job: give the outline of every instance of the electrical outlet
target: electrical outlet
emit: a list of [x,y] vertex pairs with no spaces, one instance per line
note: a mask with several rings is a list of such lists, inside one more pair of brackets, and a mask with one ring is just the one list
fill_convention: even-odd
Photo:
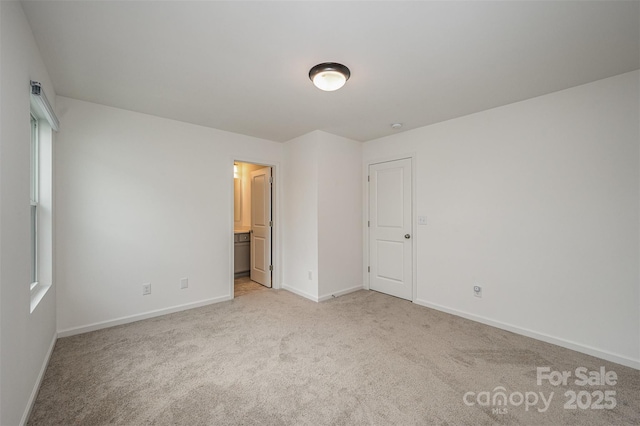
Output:
[[482,289],[480,286],[476,285],[473,288],[474,296],[481,298],[482,296]]
[[142,293],[143,295],[147,295],[151,294],[151,284],[149,283],[146,283],[142,284]]
[[418,225],[427,225],[427,217],[425,216],[418,216]]
[[185,289],[188,288],[188,278],[182,278],[180,281],[180,287],[181,289]]

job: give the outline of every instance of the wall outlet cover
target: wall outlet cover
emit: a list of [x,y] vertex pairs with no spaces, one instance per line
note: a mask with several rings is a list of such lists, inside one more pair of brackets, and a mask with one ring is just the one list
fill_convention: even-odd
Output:
[[147,295],[151,294],[151,284],[149,283],[146,283],[142,284],[142,293],[143,295]]

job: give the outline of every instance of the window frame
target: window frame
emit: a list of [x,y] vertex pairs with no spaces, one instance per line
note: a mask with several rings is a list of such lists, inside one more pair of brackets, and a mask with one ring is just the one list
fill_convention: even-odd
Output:
[[47,99],[40,83],[30,80],[30,119],[31,141],[25,143],[30,143],[30,152],[29,165],[25,164],[29,169],[30,189],[30,198],[29,202],[30,216],[29,230],[31,234],[27,243],[30,247],[30,275],[26,277],[30,284],[30,313],[34,312],[54,284],[53,257],[54,238],[53,231],[54,216],[53,199],[53,152],[54,132],[58,131],[59,123],[54,111]]
[[40,167],[39,160],[39,121],[35,113],[31,110],[30,117],[31,140],[30,145],[30,237],[31,259],[31,287],[32,291],[38,284],[39,278],[39,267],[38,269],[39,257],[38,253],[39,249],[38,209],[39,205],[39,171]]

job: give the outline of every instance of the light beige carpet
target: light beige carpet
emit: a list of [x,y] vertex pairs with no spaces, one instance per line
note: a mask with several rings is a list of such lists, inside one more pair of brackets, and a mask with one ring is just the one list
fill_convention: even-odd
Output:
[[[39,394],[29,424],[84,425],[145,425],[149,424],[206,425],[242,424],[247,425],[427,425],[544,424],[607,425],[640,424],[640,372],[626,367],[439,312],[375,292],[361,291],[318,304],[284,291],[267,290],[246,294],[231,301],[63,339],[57,342]],[[577,386],[573,375],[566,385],[536,384],[536,367],[549,367],[552,371],[599,370],[601,366],[618,374],[616,386]],[[616,406],[612,409],[564,408],[569,392],[587,392],[592,404],[597,402],[599,391],[609,391],[608,406],[614,390]],[[519,395],[533,403],[533,392],[551,398],[546,411],[542,402],[528,408]],[[493,396],[501,392],[504,387],[508,405],[492,405]],[[585,406],[588,396],[582,395],[581,406]]]

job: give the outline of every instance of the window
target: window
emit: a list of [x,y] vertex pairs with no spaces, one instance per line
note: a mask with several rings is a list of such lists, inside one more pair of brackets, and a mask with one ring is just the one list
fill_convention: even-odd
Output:
[[53,284],[53,136],[53,132],[58,130],[59,122],[39,83],[31,80],[30,103],[31,107],[30,124],[31,135],[30,146],[30,164],[24,166],[29,167],[30,177],[30,234],[29,238],[30,254],[29,264],[30,268],[30,312],[34,312]]
[[31,113],[31,129],[30,170],[30,198],[31,220],[30,224],[31,232],[31,239],[30,243],[31,249],[31,283],[32,288],[37,285],[38,281],[38,216],[39,182],[39,150],[38,119]]

